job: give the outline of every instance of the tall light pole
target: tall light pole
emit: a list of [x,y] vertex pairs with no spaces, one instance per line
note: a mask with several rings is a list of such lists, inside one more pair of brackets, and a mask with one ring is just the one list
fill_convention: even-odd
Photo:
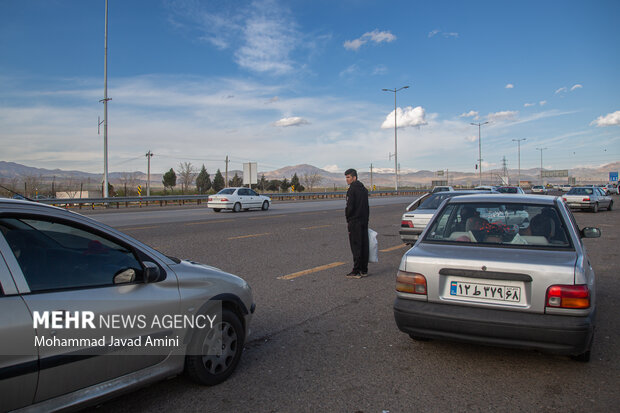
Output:
[[107,95],[107,60],[108,38],[108,0],[105,0],[105,27],[104,50],[104,98],[99,101],[104,103],[104,118],[103,122],[104,130],[104,179],[103,198],[107,198],[109,194],[108,191],[108,153],[107,130],[107,102],[110,100]]
[[479,146],[479,157],[478,161],[479,175],[479,185],[482,185],[482,168],[481,161],[482,163],[481,152],[481,126],[489,123],[487,120],[487,122],[481,123],[469,123],[474,126],[478,126],[479,130],[479,140],[478,138]]
[[540,175],[541,185],[545,185],[543,183],[542,170],[543,172],[543,150],[549,149],[545,147],[546,148],[537,148],[535,149],[540,151]]
[[512,139],[513,143],[514,142],[516,141],[518,144],[518,185],[520,188],[521,177],[520,158],[520,142],[526,140],[526,138],[521,138],[519,139]]
[[409,88],[409,86],[404,86],[397,89],[382,89],[382,91],[388,91],[394,93],[394,125],[395,147],[394,157],[395,165],[395,191],[398,191],[398,170],[397,147],[397,112],[396,93],[401,90]]
[[150,197],[150,164],[151,158],[153,155],[153,154],[150,149],[146,154],[145,156],[147,157],[147,197]]

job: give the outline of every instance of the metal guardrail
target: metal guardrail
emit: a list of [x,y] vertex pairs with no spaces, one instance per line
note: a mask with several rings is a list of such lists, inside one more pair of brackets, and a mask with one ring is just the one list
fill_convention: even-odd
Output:
[[[87,207],[94,209],[96,206],[120,208],[122,204],[126,207],[140,207],[159,204],[159,206],[195,204],[199,205],[207,202],[210,195],[172,195],[168,196],[159,196],[92,198],[67,198],[39,199],[37,202],[66,208],[73,207],[80,209]],[[346,191],[336,191],[332,192],[311,192],[289,193],[264,193],[260,195],[269,196],[273,201],[293,201],[327,199],[342,199],[346,197]],[[369,191],[369,197],[394,196],[414,196],[429,192],[424,190],[400,190],[398,191]]]

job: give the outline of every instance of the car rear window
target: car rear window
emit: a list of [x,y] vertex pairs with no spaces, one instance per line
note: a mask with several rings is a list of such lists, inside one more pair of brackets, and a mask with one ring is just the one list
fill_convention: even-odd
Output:
[[555,206],[535,204],[505,203],[453,203],[446,206],[437,216],[424,237],[424,241],[437,242],[445,242],[463,245],[470,245],[475,244],[489,246],[525,247],[544,248],[572,248],[567,227]]
[[232,195],[235,191],[235,189],[233,188],[226,188],[219,191],[218,194],[225,195]]

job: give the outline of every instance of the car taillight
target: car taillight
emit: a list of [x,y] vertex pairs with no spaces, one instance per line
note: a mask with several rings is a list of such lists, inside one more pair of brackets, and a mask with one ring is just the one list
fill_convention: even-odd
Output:
[[565,308],[582,309],[590,307],[590,292],[587,285],[552,285],[547,289],[546,300],[546,306],[556,308]]
[[590,197],[586,197],[581,200],[583,201],[590,201]]
[[396,290],[400,292],[425,295],[427,294],[427,288],[426,281],[425,277],[421,274],[417,273],[411,273],[403,271],[398,271],[396,282]]
[[567,198],[563,197],[562,196],[562,199],[565,203],[567,200]]
[[213,200],[212,196],[211,198],[210,196],[208,199],[209,202],[212,202]]
[[401,223],[401,227],[404,227],[413,228],[414,226],[412,221],[404,220],[402,220]]
[[221,198],[220,201],[225,202],[227,202],[230,201],[226,198]]

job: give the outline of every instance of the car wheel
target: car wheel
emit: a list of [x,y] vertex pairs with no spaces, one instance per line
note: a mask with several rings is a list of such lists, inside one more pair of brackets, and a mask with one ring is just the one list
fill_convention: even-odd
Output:
[[597,202],[593,207],[592,210],[593,213],[597,213],[599,208],[599,206]]
[[607,209],[609,211],[611,211],[613,207],[613,202],[612,200],[609,204],[609,205]]
[[213,211],[215,212],[219,212],[222,210],[219,208],[214,208]]
[[264,201],[262,205],[262,210],[265,211],[269,209],[269,203],[266,201]]
[[239,203],[235,203],[233,207],[233,212],[239,212],[241,209],[241,204]]
[[[198,383],[210,386],[218,384],[226,380],[234,371],[240,359],[243,349],[245,337],[245,331],[239,317],[231,310],[223,309],[221,322],[214,325],[213,329],[202,329],[191,341],[190,350],[197,355],[187,355],[186,360],[186,372],[190,378]],[[209,355],[215,349],[221,349],[221,355]],[[221,332],[221,336],[214,334],[216,329]]]

